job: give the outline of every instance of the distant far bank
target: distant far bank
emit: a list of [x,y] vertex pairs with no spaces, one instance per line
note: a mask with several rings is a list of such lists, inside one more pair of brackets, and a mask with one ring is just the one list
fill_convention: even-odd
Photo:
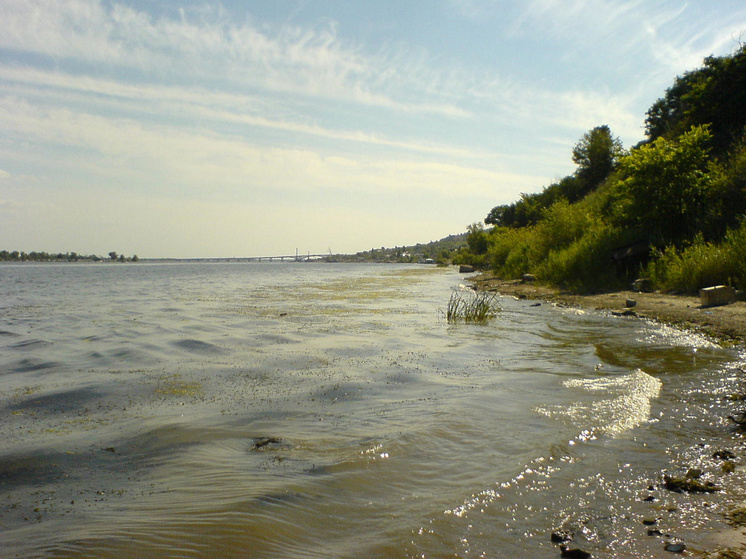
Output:
[[75,252],[55,253],[40,251],[27,252],[15,250],[0,250],[0,262],[173,262],[345,262],[449,264],[454,253],[466,245],[466,233],[449,236],[439,240],[407,246],[388,248],[384,247],[372,249],[351,254],[314,254],[297,252],[293,255],[282,255],[231,257],[197,257],[191,258],[169,257],[141,258],[136,255],[128,256],[112,251],[106,256],[92,254],[86,255]]
[[33,251],[29,252],[13,250],[14,251],[2,250],[0,253],[0,262],[76,262],[80,261],[87,262],[137,262],[140,260],[137,255],[127,256],[123,254],[119,254],[113,251],[108,253],[108,257],[105,257],[93,254],[87,255],[80,254],[76,252],[58,253],[49,253],[41,251]]

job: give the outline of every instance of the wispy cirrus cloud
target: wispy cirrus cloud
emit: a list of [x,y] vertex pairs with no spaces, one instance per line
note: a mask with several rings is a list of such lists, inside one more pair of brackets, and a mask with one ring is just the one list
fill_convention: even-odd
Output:
[[[738,48],[737,38],[746,31],[746,8],[741,1],[726,0],[722,2],[730,6],[714,12],[708,4],[678,0],[665,0],[651,4],[642,0],[530,0],[523,3],[521,15],[511,24],[511,33],[522,35],[543,35],[555,41],[565,43],[575,49],[587,52],[588,48],[601,48],[605,51],[616,52],[630,57],[643,55],[653,57],[670,72],[698,66],[704,57],[713,54],[724,54]],[[607,49],[603,44],[612,42],[616,47]]]
[[[96,0],[73,0],[63,3],[52,0],[10,0],[0,7],[0,15],[5,23],[0,31],[0,47],[18,52],[45,55],[57,61],[68,60],[70,66],[106,64],[121,66],[146,75],[167,75],[178,81],[222,82],[224,86],[255,88],[259,90],[298,94],[310,97],[345,101],[403,112],[431,113],[456,118],[469,117],[469,113],[460,106],[428,96],[416,101],[416,91],[407,93],[407,88],[419,89],[423,79],[413,79],[413,73],[426,71],[423,67],[402,66],[401,62],[388,57],[392,53],[363,54],[358,46],[340,41],[333,24],[302,28],[297,26],[258,27],[249,19],[237,25],[218,11],[195,14],[182,12],[180,19],[152,16],[118,4],[106,7]],[[398,84],[399,91],[392,91],[392,84]]]
[[333,129],[309,122],[305,119],[289,120],[283,117],[282,103],[273,102],[263,97],[195,88],[188,88],[149,84],[129,84],[110,80],[25,68],[0,66],[0,92],[32,99],[43,95],[46,105],[55,94],[59,105],[79,104],[86,107],[86,112],[124,111],[149,117],[163,119],[164,115],[169,115],[174,119],[185,119],[191,121],[211,121],[224,124],[236,124],[332,140],[365,144],[413,152],[471,159],[495,158],[495,154],[441,144],[393,139],[378,134],[357,130]]
[[[0,97],[0,123],[38,146],[57,146],[63,150],[52,163],[64,168],[69,165],[95,174],[106,175],[112,167],[117,169],[118,180],[131,180],[136,189],[155,182],[165,187],[178,185],[182,193],[197,196],[209,185],[220,184],[228,197],[244,197],[257,189],[296,191],[318,188],[369,192],[392,191],[407,189],[456,196],[459,185],[467,186],[472,196],[489,195],[497,182],[517,192],[538,178],[502,170],[467,165],[457,162],[441,163],[396,155],[388,157],[359,154],[336,156],[312,148],[269,146],[239,136],[221,135],[205,129],[189,130],[164,124],[145,124],[129,118],[116,118],[57,108],[51,109],[42,108],[16,97]],[[66,162],[70,150],[90,154],[85,158]]]

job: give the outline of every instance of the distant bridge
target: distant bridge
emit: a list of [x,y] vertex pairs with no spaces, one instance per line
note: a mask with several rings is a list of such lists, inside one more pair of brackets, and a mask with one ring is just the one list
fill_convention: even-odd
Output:
[[330,254],[309,254],[303,255],[298,254],[294,255],[264,256],[250,257],[240,258],[240,260],[257,262],[266,261],[282,261],[307,262],[313,260],[325,259],[331,256]]
[[188,258],[184,259],[174,258],[167,258],[145,259],[143,260],[160,261],[191,261],[214,262],[261,262],[263,261],[270,262],[274,261],[305,262],[321,260],[332,260],[336,257],[330,252],[323,254],[306,254],[284,255],[262,256],[240,257],[224,257],[202,258]]

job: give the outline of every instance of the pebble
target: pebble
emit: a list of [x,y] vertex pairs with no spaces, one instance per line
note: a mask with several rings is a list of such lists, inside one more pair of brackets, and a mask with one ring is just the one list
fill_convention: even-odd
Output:
[[658,529],[650,529],[647,531],[647,535],[650,536],[661,536],[663,535],[661,531]]
[[562,543],[572,541],[574,536],[573,532],[564,530],[558,530],[551,533],[551,541],[555,543]]
[[561,557],[572,559],[589,559],[593,556],[589,553],[580,549],[569,549],[564,546],[560,546],[561,552]]
[[713,458],[723,460],[731,460],[737,457],[733,452],[727,450],[719,450],[714,452],[712,456]]

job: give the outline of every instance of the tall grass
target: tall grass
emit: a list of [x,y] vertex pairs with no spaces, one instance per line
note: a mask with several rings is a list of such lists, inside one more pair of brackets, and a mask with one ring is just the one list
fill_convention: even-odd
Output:
[[536,268],[536,275],[543,280],[575,292],[597,292],[620,287],[624,284],[626,279],[620,275],[611,258],[614,251],[627,242],[625,231],[613,227],[598,225],[586,231],[580,239],[570,245],[551,251],[548,255]]
[[468,323],[484,323],[495,317],[501,308],[499,304],[497,293],[466,291],[468,292],[459,291],[454,289],[451,294],[448,304],[446,313],[447,323],[463,322]]
[[531,263],[528,256],[530,249],[533,229],[527,227],[522,229],[500,228],[495,228],[492,234],[488,251],[488,259],[491,267],[497,275],[506,279],[517,278],[530,271]]
[[562,200],[547,209],[543,219],[534,226],[517,229],[496,228],[492,233],[489,254],[493,272],[504,279],[519,278],[526,273],[532,273],[542,281],[578,292],[600,291],[620,286],[627,278],[620,278],[611,257],[615,250],[635,240],[629,232],[605,223],[598,208],[599,203],[597,197],[572,205]]
[[656,287],[663,290],[693,293],[704,287],[722,284],[728,285],[741,289],[746,289],[746,221],[739,228],[728,232],[721,243],[705,242],[701,236],[684,249],[678,250],[673,247],[668,248],[649,264],[646,271]]

